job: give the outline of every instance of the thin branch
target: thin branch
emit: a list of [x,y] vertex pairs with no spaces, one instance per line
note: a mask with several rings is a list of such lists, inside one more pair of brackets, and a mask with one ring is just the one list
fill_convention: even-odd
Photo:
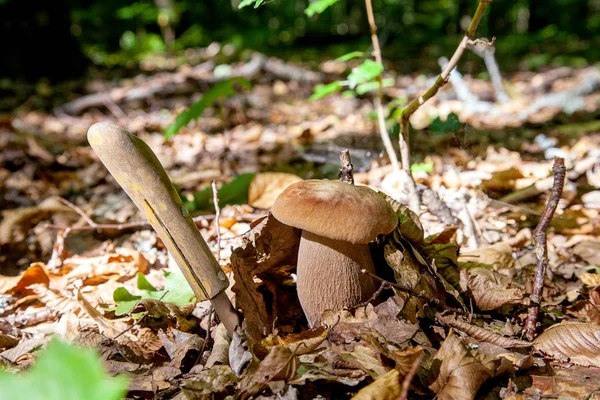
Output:
[[[383,72],[377,77],[378,81],[378,91],[374,103],[378,118],[378,125],[379,131],[384,147],[392,165],[394,172],[399,172],[400,168],[397,156],[394,149],[385,124],[385,118],[382,105],[383,93]],[[365,0],[365,3],[370,30],[374,56],[377,63],[383,66],[381,51],[377,34],[377,27],[375,22],[371,0]]]
[[400,143],[402,167],[409,177],[409,197],[410,207],[416,211],[420,204],[410,169],[409,129],[409,118],[418,108],[437,93],[439,89],[447,83],[450,74],[464,53],[468,45],[473,42],[475,33],[483,15],[485,10],[492,0],[480,0],[471,23],[464,36],[447,65],[435,82],[424,94],[410,102],[408,106],[403,110],[400,122]]
[[525,326],[527,336],[529,340],[533,340],[535,333],[535,329],[539,311],[544,280],[548,264],[547,235],[547,229],[552,219],[562,194],[565,180],[566,170],[563,158],[555,157],[553,166],[554,180],[553,188],[539,223],[534,233],[534,239],[536,254],[538,260],[533,290],[530,300],[530,304],[528,316]]
[[408,393],[413,379],[417,371],[421,361],[423,357],[423,353],[421,353],[414,361],[408,373],[405,377],[402,383],[402,390],[400,395],[399,400],[406,400],[408,397]]

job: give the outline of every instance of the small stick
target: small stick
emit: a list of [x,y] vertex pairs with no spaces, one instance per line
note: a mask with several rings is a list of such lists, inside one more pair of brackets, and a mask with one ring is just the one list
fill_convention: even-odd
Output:
[[402,391],[399,400],[406,400],[408,397],[408,393],[413,379],[416,374],[422,358],[424,353],[421,353],[413,363],[408,373],[405,377],[402,383]]
[[339,180],[349,184],[354,185],[353,170],[353,166],[351,162],[350,152],[347,148],[346,150],[340,151],[339,154],[341,163],[341,167],[339,173]]
[[216,181],[213,180],[211,184],[213,195],[213,199],[215,210],[215,218],[214,220],[217,238],[217,255],[216,257],[220,262],[221,238],[219,221],[220,217],[220,209],[219,204],[218,193],[216,185]]
[[534,240],[536,251],[536,255],[538,260],[533,290],[530,300],[530,304],[528,316],[525,326],[527,337],[530,341],[534,339],[535,335],[535,328],[539,311],[544,280],[545,275],[548,264],[547,235],[547,229],[552,219],[561,197],[565,180],[566,171],[563,158],[555,157],[553,166],[554,180],[552,191],[549,198],[539,223],[534,233]]
[[95,226],[96,224],[83,210],[71,202],[61,197],[58,197],[58,200],[62,202],[64,204],[71,208],[78,214],[91,226]]
[[375,293],[367,300],[358,304],[355,308],[362,307],[366,306],[367,305],[373,301],[388,287],[387,282],[381,282],[380,286],[379,287]]

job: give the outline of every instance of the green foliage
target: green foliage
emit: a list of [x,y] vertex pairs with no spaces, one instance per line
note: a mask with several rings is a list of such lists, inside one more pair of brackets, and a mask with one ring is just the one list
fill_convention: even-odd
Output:
[[124,377],[109,378],[103,368],[102,364],[94,350],[75,347],[54,339],[49,344],[46,350],[42,352],[31,370],[21,375],[13,375],[5,371],[0,371],[0,391],[2,398],[14,400],[116,400],[123,398],[127,391],[127,383]]
[[[240,175],[228,183],[224,184],[218,191],[219,205],[222,207],[226,205],[237,204],[244,204],[248,202],[248,190],[251,182],[254,177],[255,173],[246,173]],[[194,211],[203,210],[214,210],[213,194],[212,189],[210,186],[194,194],[194,198],[193,202],[186,202],[186,207]]]
[[328,84],[322,84],[316,85],[314,89],[314,93],[310,96],[309,101],[319,99],[325,97],[342,89],[342,85],[339,81],[335,81]]
[[[356,93],[360,95],[364,94],[371,91],[378,90],[379,86],[379,82],[375,80],[358,84],[356,88]],[[389,87],[394,86],[395,82],[393,78],[387,78],[382,80],[382,87]]]
[[183,127],[193,120],[198,118],[204,111],[208,107],[212,106],[219,98],[232,96],[236,93],[235,84],[238,84],[245,88],[249,88],[251,84],[248,80],[238,77],[234,77],[216,84],[195,103],[186,110],[177,115],[175,122],[168,126],[164,133],[165,139],[169,139],[179,131]]
[[351,73],[348,76],[348,83],[350,88],[353,89],[359,84],[371,81],[378,77],[383,71],[383,66],[380,64],[370,59],[366,59],[361,65],[353,69]]
[[260,6],[265,3],[265,0],[242,0],[238,6],[238,10],[247,6],[254,5],[254,8],[258,8]]
[[343,55],[339,57],[334,61],[339,62],[343,62],[348,61],[355,58],[362,57],[364,56],[364,52],[358,51],[354,51]]
[[458,116],[454,113],[450,113],[444,122],[439,117],[434,120],[430,125],[429,130],[434,133],[438,133],[442,134],[448,132],[455,132],[459,129],[462,124],[459,120]]
[[411,165],[411,172],[414,173],[420,172],[431,173],[433,170],[433,166],[434,166],[433,162],[428,162],[430,163],[415,163]]
[[165,278],[165,285],[163,289],[159,290],[152,286],[143,274],[139,273],[137,279],[137,285],[142,294],[138,295],[131,294],[126,288],[122,287],[117,288],[113,293],[113,299],[117,306],[114,311],[117,316],[119,316],[130,313],[139,300],[149,298],[171,303],[181,306],[193,302],[195,296],[191,288],[185,279],[184,275],[178,270],[175,272],[164,272]]
[[309,4],[309,6],[305,9],[305,13],[308,17],[312,17],[316,14],[322,14],[326,9],[339,2],[341,0],[315,0]]
[[159,14],[159,10],[150,3],[134,3],[130,5],[119,9],[115,12],[120,19],[129,20],[138,19],[145,23],[155,23]]

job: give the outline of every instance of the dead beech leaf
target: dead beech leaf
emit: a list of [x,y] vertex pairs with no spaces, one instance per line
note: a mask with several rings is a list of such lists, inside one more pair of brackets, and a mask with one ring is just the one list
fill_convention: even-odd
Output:
[[270,209],[276,199],[288,186],[303,179],[293,174],[280,172],[261,172],[263,173],[258,173],[253,177],[248,190],[248,204],[255,208]]
[[474,268],[467,270],[469,276],[467,286],[473,297],[478,308],[483,311],[493,310],[507,304],[514,304],[519,303],[522,299],[524,294],[522,289],[518,288],[511,288],[511,282],[509,278],[499,273],[482,268]]
[[567,312],[572,315],[573,315],[583,322],[589,322],[594,323],[600,325],[600,286],[596,286],[589,294],[589,299],[584,300],[580,300],[576,302],[571,306],[567,308]]
[[590,286],[599,286],[600,284],[600,275],[595,273],[583,272],[579,277],[579,278],[585,285]]
[[428,387],[437,394],[437,398],[441,400],[470,400],[474,399],[479,387],[489,378],[494,376],[497,362],[493,356],[480,354],[469,348],[455,333],[452,329],[442,344],[440,349],[436,354],[434,358],[434,369],[437,364],[439,371],[436,380]]
[[12,277],[0,276],[0,293],[7,294],[15,294],[25,292],[24,294],[31,293],[31,291],[26,291],[30,286],[35,284],[48,285],[50,281],[50,279],[45,269],[45,265],[39,262],[35,262],[21,275],[17,277]]
[[554,325],[547,329],[534,340],[534,349],[563,362],[569,362],[579,365],[600,367],[600,325],[588,323],[563,323]]
[[301,309],[291,274],[296,266],[301,231],[281,223],[270,215],[256,225],[244,240],[243,245],[233,250],[231,258],[231,267],[234,274],[235,283],[232,288],[236,295],[236,302],[243,312],[247,331],[251,338],[259,340],[263,338],[266,332],[270,332],[273,328],[273,322],[277,316],[279,325],[296,325],[304,319],[304,315]]
[[487,246],[483,246],[477,249],[471,251],[463,252],[459,255],[458,263],[481,264],[492,266],[494,270],[503,269],[511,269],[514,265],[515,261],[512,255],[512,248],[510,244],[506,242],[500,242]]
[[291,351],[288,347],[280,346],[274,346],[267,355],[259,364],[255,371],[244,379],[241,383],[242,391],[257,392],[264,384],[275,381],[290,381],[296,374],[299,364],[298,356]]
[[449,316],[444,316],[438,315],[437,317],[443,321],[446,324],[469,335],[472,338],[480,342],[487,342],[505,348],[525,348],[533,346],[530,342],[506,337],[479,326],[473,325],[458,319],[457,317]]
[[600,266],[600,242],[591,240],[584,240],[573,247],[573,253],[583,259],[587,264],[593,265]]
[[69,281],[77,279],[82,279],[85,285],[97,285],[113,279],[123,282],[137,276],[138,273],[147,274],[149,266],[148,260],[139,252],[134,250],[123,248],[117,248],[115,252],[101,256],[95,257],[74,256],[63,261],[63,268],[69,271],[66,276]]
[[351,399],[354,400],[392,400],[397,399],[401,395],[402,389],[400,381],[400,375],[397,370],[393,369],[375,380],[375,381],[363,388]]
[[189,305],[185,305],[180,307],[174,304],[164,302],[154,299],[147,298],[139,300],[132,310],[131,313],[147,312],[147,324],[153,327],[161,327],[172,326],[183,332],[188,332],[198,325],[194,319],[188,319],[194,308]]

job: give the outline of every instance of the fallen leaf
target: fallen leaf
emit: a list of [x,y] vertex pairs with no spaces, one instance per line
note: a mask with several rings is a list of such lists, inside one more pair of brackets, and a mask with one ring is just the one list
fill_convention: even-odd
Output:
[[482,268],[473,268],[466,271],[469,274],[467,286],[470,291],[477,306],[480,310],[485,311],[496,309],[506,304],[516,304],[521,302],[525,292],[520,288],[513,288],[513,283],[509,278],[499,273]]
[[495,270],[502,269],[511,269],[514,265],[515,261],[512,255],[512,247],[507,242],[500,242],[487,246],[483,246],[474,250],[461,253],[458,259],[459,263],[476,264],[482,264],[490,266]]
[[234,274],[234,283],[232,290],[237,294],[236,302],[243,312],[247,331],[251,338],[260,340],[273,329],[273,322],[277,316],[278,324],[294,326],[302,321],[304,317],[291,276],[291,272],[296,266],[301,231],[281,223],[270,215],[258,223],[247,236],[242,245],[234,250],[231,257],[231,267]]
[[436,364],[439,369],[436,380],[428,387],[435,392],[440,400],[470,400],[474,399],[479,387],[488,379],[494,376],[496,368],[496,361],[493,357],[480,354],[471,349],[457,337],[453,330],[450,331],[434,358],[434,368]]
[[534,340],[534,349],[548,355],[558,360],[584,366],[591,366],[600,367],[600,325],[585,323],[562,323],[551,326],[547,329]]
[[262,172],[255,175],[250,184],[248,191],[248,204],[256,208],[269,209],[271,208],[276,198],[289,186],[294,183],[302,180],[301,178],[293,174],[280,172]]
[[393,369],[375,380],[375,381],[363,388],[351,399],[354,400],[394,400],[399,398],[402,391],[402,387],[400,381],[400,375],[397,370]]
[[579,278],[585,285],[590,286],[599,286],[600,284],[600,274],[585,272],[579,276]]
[[32,292],[25,290],[31,285],[36,284],[49,285],[50,279],[43,263],[37,262],[31,265],[23,274],[18,277],[10,277],[0,276],[0,293],[7,294],[15,294],[19,293],[26,294]]

